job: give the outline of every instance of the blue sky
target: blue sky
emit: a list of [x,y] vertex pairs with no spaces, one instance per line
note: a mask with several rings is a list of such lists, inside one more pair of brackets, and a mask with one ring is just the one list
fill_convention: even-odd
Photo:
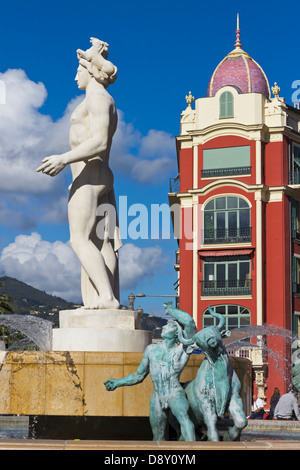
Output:
[[[66,0],[48,2],[12,0],[1,4],[0,46],[1,50],[0,79],[6,83],[6,104],[0,104],[0,275],[11,275],[50,293],[78,301],[79,269],[68,246],[69,234],[66,216],[66,204],[70,179],[69,169],[52,179],[33,171],[42,158],[68,149],[68,125],[70,112],[83,96],[74,80],[78,64],[76,48],[86,49],[90,46],[89,37],[94,36],[109,43],[109,58],[118,68],[118,79],[108,90],[115,100],[119,113],[119,126],[112,151],[111,163],[115,176],[116,197],[127,197],[127,205],[142,204],[149,208],[151,204],[168,204],[169,179],[177,174],[175,137],[179,132],[180,113],[186,108],[185,96],[190,90],[195,98],[205,96],[209,80],[216,66],[234,46],[237,12],[240,16],[241,41],[244,48],[263,68],[271,86],[277,81],[288,104],[292,104],[292,81],[300,80],[298,19],[300,10],[299,2],[255,1],[251,2],[225,1],[205,2],[192,0],[188,3],[176,0],[143,2],[135,0],[106,2]],[[173,238],[165,240],[147,239],[125,240],[121,253],[121,301],[126,304],[129,293],[173,294],[177,275],[173,268],[177,243]],[[158,314],[163,312],[162,298],[151,298],[136,301],[146,311]]]

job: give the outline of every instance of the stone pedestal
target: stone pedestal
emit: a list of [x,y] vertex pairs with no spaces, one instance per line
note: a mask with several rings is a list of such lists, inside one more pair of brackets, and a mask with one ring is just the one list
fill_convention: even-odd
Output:
[[143,352],[148,345],[152,343],[152,333],[149,331],[141,330],[141,313],[132,310],[110,309],[96,310],[80,308],[76,310],[68,310],[60,311],[59,316],[59,321],[60,327],[53,330],[53,338],[52,351],[63,351],[126,352]]

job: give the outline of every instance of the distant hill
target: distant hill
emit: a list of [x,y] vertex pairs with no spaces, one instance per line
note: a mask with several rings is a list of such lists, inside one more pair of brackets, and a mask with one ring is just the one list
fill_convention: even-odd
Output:
[[143,313],[142,318],[142,322],[141,326],[143,330],[145,330],[152,331],[152,335],[153,339],[157,339],[161,338],[161,328],[166,324],[168,320],[164,318],[151,315]]
[[2,285],[0,293],[3,293],[12,298],[12,304],[14,311],[13,313],[21,315],[27,315],[31,314],[53,322],[55,326],[59,326],[59,321],[58,314],[59,310],[65,310],[74,308],[74,303],[71,303],[61,298],[48,294],[33,287],[19,280],[5,276],[6,277],[0,277],[0,281]]
[[[33,287],[19,280],[5,276],[6,277],[0,277],[0,283],[2,283],[2,287],[0,289],[0,294],[5,294],[12,298],[12,304],[15,314],[24,315],[33,315],[53,322],[55,327],[59,327],[59,311],[77,308],[78,306],[61,298],[48,294]],[[161,327],[168,321],[164,318],[158,317],[144,313],[142,317],[142,329],[153,331],[153,338],[160,338]]]

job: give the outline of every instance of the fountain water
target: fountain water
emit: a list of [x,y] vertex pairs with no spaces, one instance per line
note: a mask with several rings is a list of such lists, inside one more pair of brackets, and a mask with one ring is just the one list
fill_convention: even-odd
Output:
[[[235,348],[246,347],[262,347],[266,351],[275,357],[276,357],[276,352],[272,348],[268,348],[267,343],[267,339],[270,337],[279,337],[283,338],[287,345],[292,346],[293,341],[296,339],[292,335],[291,331],[280,327],[275,325],[265,326],[267,325],[249,325],[249,326],[232,329],[228,338],[224,340],[226,347],[231,349]],[[258,341],[256,344],[246,341],[254,338]]]
[[235,341],[239,341],[239,340],[243,339],[268,335],[275,336],[280,336],[286,339],[291,339],[292,335],[290,330],[280,327],[276,325],[250,325],[245,327],[235,328],[231,330],[231,334],[227,341],[226,340],[226,345],[230,344]]
[[[275,366],[272,371],[274,376],[275,369],[277,378],[280,378],[282,384],[285,384],[285,388],[289,387],[291,380],[291,376],[288,372],[295,361],[295,353],[292,352],[298,344],[298,340],[292,334],[291,330],[285,329],[276,325],[250,325],[231,330],[231,335],[224,340],[227,350],[230,350],[233,354],[237,351],[249,352],[251,360],[256,353],[260,363],[261,370],[265,370],[266,376],[271,360]],[[269,386],[269,393],[273,390]],[[282,354],[284,349],[287,354]]]
[[[39,318],[33,317],[29,315],[6,314],[4,315],[0,315],[0,324],[8,328],[17,330],[22,333],[26,336],[38,346],[40,350],[47,351],[52,350],[52,322]],[[11,347],[10,349],[15,349]]]

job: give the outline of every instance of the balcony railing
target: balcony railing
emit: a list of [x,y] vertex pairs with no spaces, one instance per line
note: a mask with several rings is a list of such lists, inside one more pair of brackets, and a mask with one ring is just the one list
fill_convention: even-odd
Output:
[[252,233],[251,227],[243,227],[239,228],[217,229],[203,229],[203,244],[216,244],[237,243],[242,243],[251,242],[251,231]]
[[242,175],[251,174],[251,166],[246,167],[225,168],[213,169],[204,169],[201,171],[201,175],[203,178],[214,177],[235,176]]
[[229,356],[245,358],[249,359],[251,351],[250,350],[250,346],[249,348],[245,347],[240,347],[242,348],[232,349],[227,349],[227,352]]
[[172,193],[178,193],[180,190],[180,176],[179,174],[174,178],[170,178],[169,181],[169,192]]
[[201,287],[201,296],[225,296],[248,295],[252,295],[252,279],[247,279],[245,280],[219,280],[205,281],[207,280],[200,281]]

